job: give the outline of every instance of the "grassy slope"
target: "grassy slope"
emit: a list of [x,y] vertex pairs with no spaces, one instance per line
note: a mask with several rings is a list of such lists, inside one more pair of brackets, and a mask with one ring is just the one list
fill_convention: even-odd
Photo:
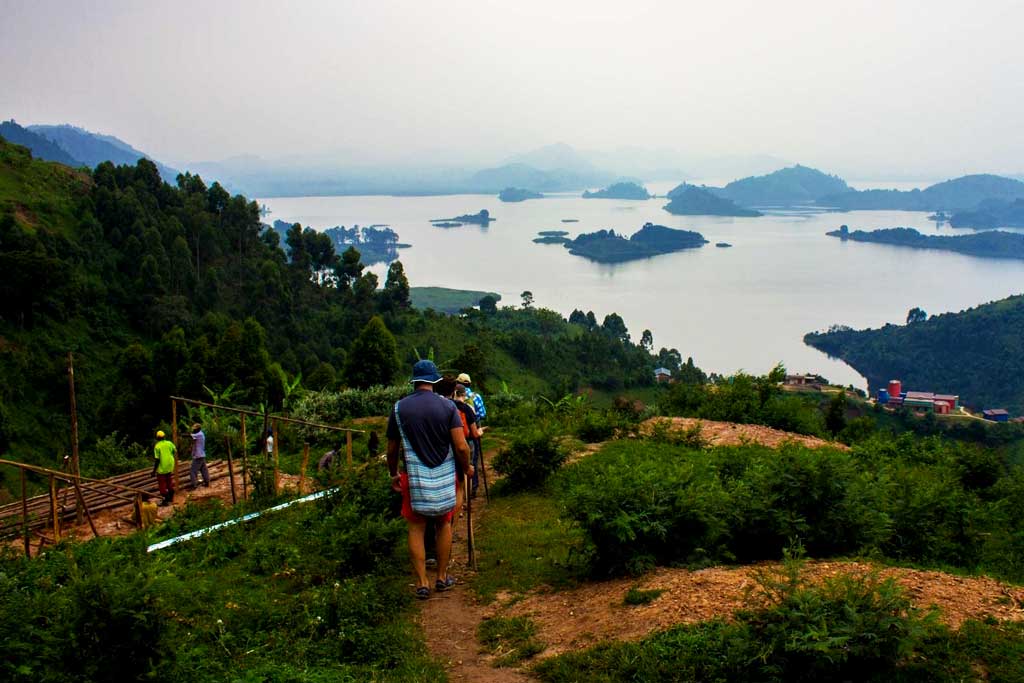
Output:
[[72,213],[73,199],[76,194],[87,192],[92,180],[86,174],[61,164],[32,159],[27,149],[0,140],[0,213],[12,211],[20,224],[29,229],[48,229],[67,235],[73,229],[75,221]]

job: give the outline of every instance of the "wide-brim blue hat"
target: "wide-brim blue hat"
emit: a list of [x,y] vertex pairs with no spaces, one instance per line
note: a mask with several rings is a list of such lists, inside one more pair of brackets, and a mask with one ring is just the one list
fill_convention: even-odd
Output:
[[442,376],[439,372],[437,367],[433,361],[423,359],[417,362],[413,367],[413,376],[411,382],[416,383],[420,382],[433,384],[441,380]]

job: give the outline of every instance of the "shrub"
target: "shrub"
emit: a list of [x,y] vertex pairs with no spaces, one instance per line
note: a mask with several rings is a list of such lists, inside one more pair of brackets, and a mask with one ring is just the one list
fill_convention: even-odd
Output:
[[501,450],[495,459],[493,465],[496,471],[506,476],[509,487],[514,490],[536,488],[542,485],[564,462],[566,455],[558,446],[552,433],[542,428],[537,427],[530,429],[514,438],[509,446]]
[[632,586],[627,592],[623,600],[624,604],[635,606],[649,604],[659,597],[664,591],[660,589],[648,590],[642,590],[637,586]]
[[612,413],[595,411],[591,410],[586,412],[576,423],[576,435],[586,443],[596,443],[611,439],[622,426],[621,418]]

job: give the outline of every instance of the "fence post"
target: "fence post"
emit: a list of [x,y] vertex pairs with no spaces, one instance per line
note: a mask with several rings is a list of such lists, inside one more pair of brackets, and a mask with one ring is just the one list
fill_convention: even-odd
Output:
[[49,480],[49,492],[51,512],[52,527],[54,539],[54,544],[60,541],[60,520],[58,511],[58,507],[56,487],[56,480],[51,473]]
[[242,464],[243,468],[242,473],[242,478],[243,500],[247,500],[247,479],[248,475],[247,466],[247,445],[246,422],[246,416],[243,412],[241,415],[241,429],[242,451]]
[[233,505],[237,503],[232,456],[230,437],[225,436],[225,439],[227,447],[227,461],[229,473],[230,488],[232,499],[232,503]]
[[346,452],[347,464],[350,468],[352,464],[353,452],[353,440],[351,431],[346,431]]
[[309,443],[305,442],[304,444],[302,461],[300,473],[299,488],[298,492],[301,496],[303,492],[309,457]]
[[24,546],[26,557],[30,557],[30,542],[28,518],[27,493],[26,472],[25,468],[19,468],[21,475],[22,508],[23,520]]
[[273,455],[274,477],[274,496],[278,495],[280,490],[279,452],[280,435],[279,430],[279,422],[275,419],[272,426],[273,432]]

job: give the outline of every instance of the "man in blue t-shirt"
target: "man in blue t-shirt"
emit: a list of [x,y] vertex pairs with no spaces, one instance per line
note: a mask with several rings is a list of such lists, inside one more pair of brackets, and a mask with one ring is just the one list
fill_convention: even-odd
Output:
[[[456,582],[447,573],[452,541],[451,521],[455,511],[454,506],[445,513],[434,517],[426,517],[412,509],[411,498],[424,492],[410,490],[410,486],[416,486],[407,475],[399,473],[399,456],[406,442],[409,450],[404,454],[407,471],[411,465],[430,469],[450,467],[449,458],[455,458],[461,472],[471,477],[474,471],[470,463],[470,450],[464,436],[461,418],[453,402],[433,392],[433,385],[442,379],[434,363],[428,360],[421,360],[414,365],[412,382],[415,388],[412,394],[400,400],[390,415],[387,430],[387,461],[393,489],[403,494],[402,513],[408,524],[408,541],[413,567],[417,577],[416,597],[426,599],[431,594],[427,578],[424,536],[428,520],[433,521],[435,527],[437,556],[437,575],[434,587],[438,592],[448,590]],[[417,462],[409,463],[410,458],[416,458]]]

